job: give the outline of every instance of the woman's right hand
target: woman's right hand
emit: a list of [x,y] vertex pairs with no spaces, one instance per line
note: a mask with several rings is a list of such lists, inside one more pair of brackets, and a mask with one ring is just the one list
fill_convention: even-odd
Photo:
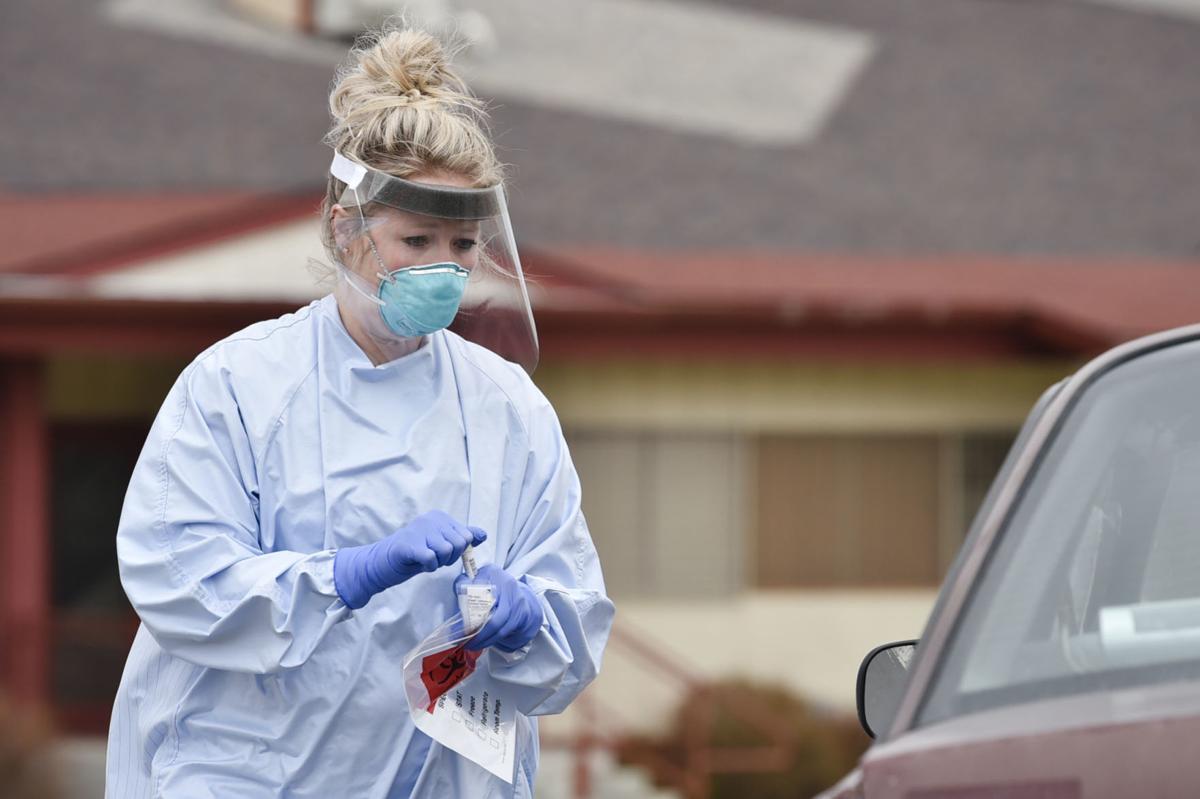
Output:
[[334,559],[334,581],[338,594],[349,607],[357,609],[365,605],[376,593],[401,583],[418,574],[456,563],[467,547],[481,544],[487,537],[486,532],[478,528],[464,526],[444,512],[430,511],[417,517],[408,524],[380,541],[368,545],[339,548]]

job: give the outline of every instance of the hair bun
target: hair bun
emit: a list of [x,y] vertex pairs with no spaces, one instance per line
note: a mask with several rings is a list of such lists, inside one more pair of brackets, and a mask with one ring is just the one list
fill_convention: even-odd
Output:
[[[360,39],[339,68],[328,100],[333,123],[324,140],[340,154],[392,175],[408,177],[439,170],[463,177],[479,188],[502,185],[505,169],[497,158],[487,127],[487,106],[471,92],[449,61],[462,44],[454,38],[448,46],[433,34],[419,29],[390,27]],[[333,209],[342,196],[346,185],[330,174],[322,214],[322,237],[331,258],[339,258],[332,222]]]
[[330,109],[335,121],[335,129],[330,142],[339,147],[342,139],[336,128],[359,129],[376,118],[380,112],[435,105],[459,108],[466,111],[478,110],[480,105],[450,63],[452,52],[434,35],[418,28],[384,29],[360,40],[339,72],[330,100]]
[[437,93],[447,80],[456,78],[450,72],[447,53],[439,40],[423,30],[407,29],[387,32],[363,52],[361,63],[364,76],[376,82],[379,93],[403,96],[410,98]]

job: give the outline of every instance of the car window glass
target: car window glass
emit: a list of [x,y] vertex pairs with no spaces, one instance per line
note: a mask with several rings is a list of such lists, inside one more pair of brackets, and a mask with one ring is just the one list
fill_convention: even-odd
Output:
[[1084,392],[1050,445],[1010,518],[949,644],[918,718],[923,724],[959,714],[1046,698],[1200,676],[1200,344],[1188,343],[1143,356],[1105,373]]

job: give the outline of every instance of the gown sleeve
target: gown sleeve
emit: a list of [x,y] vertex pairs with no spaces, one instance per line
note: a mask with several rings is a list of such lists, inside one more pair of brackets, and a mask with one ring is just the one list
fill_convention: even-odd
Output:
[[557,419],[548,402],[535,390],[537,397],[528,435],[530,444],[518,508],[517,533],[504,568],[523,581],[538,595],[544,610],[543,626],[530,644],[510,655],[492,647],[487,665],[491,676],[513,689],[517,709],[528,716],[560,713],[597,675],[614,616],[614,606],[606,593],[599,560],[581,509],[580,484]]
[[160,410],[131,477],[116,538],[122,586],[139,617],[161,647],[171,654],[203,666],[250,673],[269,673],[302,665],[330,629],[350,613],[335,591],[332,569],[334,552],[263,551],[259,542],[257,470],[254,453],[226,368],[202,357],[181,375]]

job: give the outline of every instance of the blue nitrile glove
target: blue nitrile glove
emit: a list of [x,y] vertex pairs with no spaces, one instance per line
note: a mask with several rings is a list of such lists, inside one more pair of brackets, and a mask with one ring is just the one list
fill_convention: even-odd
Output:
[[[467,649],[480,650],[493,645],[506,652],[512,652],[522,648],[531,641],[540,629],[544,618],[543,608],[536,594],[523,582],[517,580],[503,569],[491,564],[479,568],[473,583],[494,585],[497,598],[492,614],[487,622],[467,644]],[[465,573],[456,578],[455,587],[456,594],[461,583],[469,579]]]
[[380,541],[368,545],[339,548],[336,552],[334,562],[334,581],[337,592],[347,606],[356,609],[363,607],[373,595],[387,588],[397,585],[422,572],[429,572],[458,561],[466,547],[480,545],[488,536],[483,530],[462,525],[444,512],[432,511],[417,517],[408,524]]

